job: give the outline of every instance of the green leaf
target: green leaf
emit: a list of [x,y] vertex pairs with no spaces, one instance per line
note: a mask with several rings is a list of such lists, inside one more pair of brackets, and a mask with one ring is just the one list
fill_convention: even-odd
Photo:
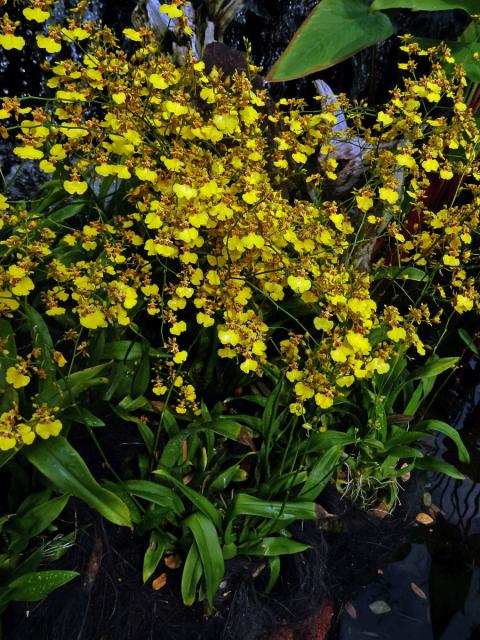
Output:
[[210,606],[213,607],[213,600],[224,574],[224,561],[219,539],[214,524],[202,513],[194,513],[184,521],[185,526],[189,528],[193,533],[202,564],[206,587],[207,600]]
[[465,476],[452,465],[440,459],[432,457],[424,457],[415,461],[415,468],[426,471],[433,472],[439,472],[458,480],[464,480]]
[[65,493],[69,493],[79,498],[96,510],[109,521],[121,526],[131,526],[131,520],[128,508],[116,495],[100,486],[90,472],[83,459],[64,437],[56,436],[43,441],[38,441],[23,450],[30,463],[48,478],[56,488]]
[[[230,439],[242,442],[249,431],[242,425],[234,420],[221,418],[212,421],[199,424],[195,423],[172,437],[164,447],[159,464],[167,468],[171,468],[176,465],[178,459],[182,452],[184,442],[193,435],[205,431],[211,431],[217,434]],[[193,426],[194,424],[199,426]]]
[[39,396],[39,402],[47,404],[50,406],[64,406],[71,403],[82,393],[90,388],[108,382],[107,378],[99,377],[102,372],[111,367],[111,363],[104,363],[104,364],[82,370],[74,373],[62,379],[57,381],[56,385],[46,388]]
[[212,482],[208,486],[208,492],[217,491],[223,492],[228,486],[231,482],[236,480],[239,481],[239,479],[246,479],[246,476],[242,478],[243,469],[241,469],[240,464],[237,463],[229,467],[214,478]]
[[374,278],[377,279],[394,279],[418,281],[420,282],[429,280],[427,274],[423,271],[414,267],[392,267],[381,268],[375,271]]
[[44,378],[40,378],[39,387],[40,394],[45,389],[51,389],[55,383],[56,377],[56,366],[52,357],[54,346],[49,330],[42,316],[29,304],[25,302],[25,313],[30,332],[32,339],[32,344],[35,349],[39,349],[41,353],[38,364],[47,374]]
[[276,556],[300,553],[310,548],[310,546],[284,537],[266,537],[259,543],[254,544],[250,546],[246,545],[242,549],[242,553],[253,556]]
[[69,582],[80,574],[75,571],[42,571],[25,574],[17,578],[8,585],[10,599],[14,601],[28,601],[32,602],[41,600],[47,596],[53,591]]
[[82,211],[85,207],[85,202],[80,202],[63,207],[55,211],[47,216],[47,220],[54,223],[60,223],[65,221],[76,215]]
[[143,582],[146,583],[156,570],[164,554],[169,541],[168,537],[155,530],[151,532],[149,545],[144,556],[142,577],[143,575]]
[[326,432],[313,432],[309,440],[307,447],[307,453],[319,452],[324,451],[332,447],[339,446],[344,447],[354,443],[355,441],[355,437],[351,429],[347,433],[328,429]]
[[283,381],[281,381],[274,389],[269,396],[266,403],[262,417],[262,427],[261,431],[264,437],[271,438],[278,428],[280,423],[277,416],[280,408],[280,398],[283,386]]
[[17,352],[15,340],[15,334],[11,325],[8,321],[2,318],[0,321],[0,337],[3,341],[4,347],[8,352],[8,358],[5,353],[0,360],[0,370],[2,373],[1,383],[5,381],[5,371],[1,371],[16,363]]
[[462,9],[471,15],[478,14],[479,10],[478,0],[374,0],[370,8],[371,11],[375,11],[391,9],[410,9],[416,11],[440,11],[456,9]]
[[322,454],[317,463],[313,466],[303,487],[299,494],[299,497],[308,500],[315,500],[328,483],[338,463],[340,457],[343,451],[342,447],[332,447]]
[[148,345],[143,345],[144,349],[141,361],[136,368],[134,377],[132,383],[132,389],[131,393],[133,397],[142,396],[148,389],[150,382],[150,359],[148,351]]
[[241,515],[245,515],[279,519],[280,521],[285,520],[297,519],[304,520],[313,520],[317,519],[315,503],[306,501],[292,502],[271,501],[263,500],[247,494],[239,493],[235,498],[231,514],[231,518]]
[[424,386],[423,381],[420,381],[414,391],[411,395],[409,399],[408,403],[403,412],[404,415],[415,415],[423,399],[424,393]]
[[417,425],[417,429],[425,429],[442,433],[453,441],[457,448],[459,460],[464,463],[470,463],[470,456],[468,451],[462,440],[458,431],[450,425],[440,420],[431,419],[423,422]]
[[423,453],[419,450],[415,448],[407,446],[401,445],[390,447],[388,451],[389,455],[399,459],[423,458],[424,457]]
[[0,451],[0,468],[1,468],[6,464],[16,455],[17,451],[16,449],[12,449],[8,451]]
[[479,349],[478,348],[474,340],[466,330],[462,328],[461,327],[458,331],[458,335],[467,346],[474,354],[479,355],[480,355]]
[[68,502],[69,496],[68,495],[55,498],[39,504],[30,509],[25,513],[20,516],[18,526],[29,538],[33,537],[43,532],[62,512]]
[[81,407],[77,405],[64,413],[64,417],[68,418],[74,422],[93,428],[102,427],[106,426],[105,422],[100,418],[96,416],[90,411],[85,407]]
[[269,577],[268,582],[265,588],[266,593],[270,593],[274,587],[277,582],[280,575],[281,565],[281,561],[280,557],[272,556],[274,557],[269,557],[267,562],[269,570]]
[[454,367],[458,363],[459,357],[446,357],[444,358],[439,358],[412,372],[409,377],[410,380],[420,380],[428,378],[436,377],[442,373]]
[[133,495],[154,504],[167,508],[178,515],[182,515],[185,510],[184,506],[180,498],[169,488],[155,482],[144,480],[127,480],[124,484],[127,490]]
[[165,478],[167,480],[183,493],[184,496],[200,511],[214,523],[218,530],[221,530],[222,526],[222,517],[220,513],[210,501],[202,495],[187,486],[162,469],[159,469],[153,472],[155,474]]
[[388,452],[395,447],[407,445],[420,440],[425,437],[425,434],[420,431],[405,431],[401,428],[397,428],[397,429],[393,434],[387,441],[384,446],[384,451]]
[[154,449],[155,437],[153,432],[148,425],[146,425],[143,421],[139,419],[137,423],[138,428],[143,440],[149,455],[152,456]]
[[195,602],[196,596],[196,591],[202,575],[202,562],[198,550],[196,542],[193,542],[189,550],[185,563],[184,569],[182,574],[181,587],[182,598],[185,605],[190,607]]
[[287,49],[267,75],[267,80],[275,82],[299,78],[332,66],[350,57],[357,52],[386,39],[394,33],[394,27],[386,14],[370,12],[368,0],[322,0],[314,9],[293,37]]
[[138,360],[142,357],[143,351],[142,343],[128,340],[121,340],[105,344],[102,359],[111,359],[119,361]]

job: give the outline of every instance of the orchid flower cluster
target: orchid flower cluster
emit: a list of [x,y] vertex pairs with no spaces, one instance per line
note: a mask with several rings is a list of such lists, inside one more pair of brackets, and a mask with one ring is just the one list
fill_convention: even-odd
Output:
[[[85,2],[78,3],[64,26],[51,19],[52,1],[35,0],[23,9],[25,19],[38,26],[37,45],[47,53],[43,67],[49,74],[46,98],[5,97],[0,105],[0,134],[11,141],[17,160],[36,162],[48,181],[58,185],[68,206],[78,205],[78,214],[63,221],[36,207],[36,200],[16,202],[1,195],[0,316],[19,327],[27,305],[34,306],[56,338],[52,348],[57,369],[77,362],[79,345],[85,358],[95,335],[112,327],[121,336],[131,336],[147,325],[156,327],[149,340],[163,354],[155,365],[148,394],[167,397],[177,414],[199,414],[199,391],[189,376],[192,342],[201,329],[216,332],[218,357],[233,360],[244,376],[260,376],[270,362],[280,368],[292,386],[291,412],[313,422],[347,396],[355,382],[388,372],[393,355],[411,347],[421,356],[427,354],[421,331],[452,311],[460,314],[478,307],[478,293],[470,270],[475,258],[472,243],[478,227],[479,181],[478,126],[466,102],[463,70],[454,67],[447,48],[424,50],[406,38],[405,83],[373,117],[358,107],[351,109],[344,98],[312,106],[296,98],[275,103],[252,80],[260,71],[252,65],[230,77],[189,55],[181,67],[167,59],[150,30],[125,28],[126,50],[108,28],[84,19]],[[44,372],[34,348],[13,354],[3,340],[8,403],[0,417],[0,450],[31,443],[36,433],[42,437],[58,434],[62,426],[53,406],[35,407],[30,419],[17,413],[25,390],[33,399]],[[341,168],[335,154],[339,136],[345,141],[362,139],[367,143],[361,180],[339,199],[326,197]],[[456,185],[457,195],[452,205],[429,211],[427,194],[437,178]],[[0,45],[12,54],[25,43],[6,10],[1,20]],[[357,267],[355,250],[374,235],[378,247],[368,271]],[[180,0],[159,8],[183,30],[189,26]],[[378,294],[380,281],[401,274],[389,299]],[[416,76],[418,55],[431,58],[429,74]],[[339,132],[337,119],[341,104],[351,126]],[[113,212],[107,206],[114,193],[124,194]],[[407,292],[409,272],[422,288]]]

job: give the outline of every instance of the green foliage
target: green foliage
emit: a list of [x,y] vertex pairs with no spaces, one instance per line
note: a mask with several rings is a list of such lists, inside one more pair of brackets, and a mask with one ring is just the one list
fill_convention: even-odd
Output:
[[416,11],[440,11],[456,9],[462,9],[473,16],[478,13],[478,4],[476,0],[373,0],[370,10],[375,11],[391,9],[410,9]]
[[54,590],[64,585],[79,574],[74,571],[52,571],[38,570],[39,566],[48,559],[58,559],[65,553],[71,543],[72,536],[56,536],[55,540],[50,540],[50,531],[55,531],[55,522],[64,509],[68,501],[68,495],[63,495],[52,498],[50,490],[29,494],[9,513],[0,518],[0,615],[11,601],[37,601],[42,599]]
[[380,12],[371,12],[368,0],[357,0],[353,2],[346,0],[322,0],[296,33],[287,49],[268,74],[267,79],[271,81],[286,81],[301,77],[333,66],[363,49],[386,39],[394,33],[394,28],[387,15]]
[[82,458],[63,436],[58,437],[39,442],[26,449],[26,455],[29,461],[33,465],[50,480],[56,489],[75,496],[83,500],[90,506],[95,509],[104,517],[115,524],[126,526],[131,526],[131,518],[127,506],[115,495],[100,486],[91,474]]
[[[266,92],[256,92],[245,74],[226,79],[188,57],[179,69],[160,52],[148,33],[126,32],[142,46],[129,58],[102,29],[85,46],[87,63],[72,61],[54,66],[55,100],[37,108],[34,125],[6,100],[17,155],[43,159],[43,169],[53,174],[35,201],[11,204],[1,195],[2,222],[0,318],[0,467],[8,478],[22,465],[48,489],[27,496],[1,517],[0,576],[6,576],[0,607],[19,599],[37,600],[76,576],[75,572],[37,570],[45,557],[45,542],[71,495],[83,501],[109,522],[130,528],[146,541],[141,575],[148,584],[168,553],[184,558],[181,591],[185,605],[204,599],[210,612],[228,560],[242,555],[266,558],[262,574],[268,592],[280,577],[282,556],[306,551],[309,546],[292,537],[291,524],[321,518],[322,492],[329,486],[362,508],[395,507],[403,477],[414,469],[439,471],[462,478],[456,467],[428,455],[423,441],[438,432],[452,441],[463,463],[469,456],[458,432],[442,421],[429,419],[426,402],[434,394],[436,380],[459,364],[457,357],[424,357],[431,346],[419,337],[434,326],[447,333],[446,310],[464,313],[479,305],[472,278],[464,269],[477,225],[478,166],[475,157],[480,132],[464,101],[462,72],[445,73],[445,51],[431,55],[432,75],[410,77],[375,120],[354,110],[348,114],[370,145],[365,153],[365,183],[332,201],[321,194],[337,180],[335,154],[340,101],[317,112],[296,99],[267,106]],[[322,0],[271,74],[273,80],[296,77],[324,68],[392,34],[391,19],[364,0]],[[462,204],[453,199],[445,211],[431,212],[425,192],[436,170],[462,179]],[[357,267],[357,251],[373,242],[382,243],[382,253],[363,270]],[[125,442],[121,464],[111,462],[108,434]],[[102,474],[92,473],[91,450],[102,460]],[[411,230],[411,213],[424,216],[418,232]],[[291,190],[282,171],[304,182]],[[461,328],[459,337],[475,352],[474,340]],[[442,97],[442,120],[433,111]],[[349,130],[341,142],[354,144]],[[71,444],[82,435],[79,451]]]
[[[302,77],[333,66],[362,50],[385,40],[394,33],[393,25],[385,11],[393,9],[408,9],[416,11],[439,11],[455,9],[462,9],[472,15],[478,14],[478,0],[375,0],[371,3],[367,0],[321,0],[295,34],[286,50],[268,73],[267,79],[272,82],[286,81]],[[458,64],[464,64],[468,75],[472,81],[479,82],[478,63],[472,57],[472,53],[478,53],[478,38],[473,38],[472,29],[479,28],[472,23],[460,38],[458,43],[448,43]],[[432,40],[431,44],[439,44]]]

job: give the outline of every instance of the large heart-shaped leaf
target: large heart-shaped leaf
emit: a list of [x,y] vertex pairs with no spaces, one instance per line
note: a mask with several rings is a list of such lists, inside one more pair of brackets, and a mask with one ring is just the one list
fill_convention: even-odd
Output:
[[476,14],[480,11],[478,0],[374,0],[371,6],[372,11],[391,9],[398,9],[403,8],[418,11],[440,11],[456,9],[462,9],[471,14]]
[[267,75],[267,80],[272,82],[283,81],[299,78],[332,66],[346,59],[363,49],[386,39],[394,33],[394,28],[388,16],[380,12],[370,12],[368,0],[322,0],[313,11],[295,34],[287,49]]

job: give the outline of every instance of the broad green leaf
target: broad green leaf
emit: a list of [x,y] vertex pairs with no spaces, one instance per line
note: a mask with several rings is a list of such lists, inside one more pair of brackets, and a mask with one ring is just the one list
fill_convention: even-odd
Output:
[[388,451],[389,455],[400,459],[423,458],[424,454],[420,450],[412,447],[401,445],[391,447]]
[[282,381],[276,385],[276,386],[268,398],[266,403],[262,417],[262,434],[267,438],[273,437],[275,432],[279,426],[278,414],[280,409],[280,398],[283,386],[283,381]]
[[90,411],[85,407],[76,405],[64,413],[64,417],[68,418],[74,422],[93,428],[102,427],[106,426],[105,422],[100,418],[96,416]]
[[28,573],[19,577],[8,585],[10,599],[14,601],[27,601],[32,602],[41,600],[47,596],[53,591],[69,582],[80,574],[75,571],[42,571],[38,572]]
[[9,321],[2,318],[0,321],[0,337],[2,340],[5,348],[8,352],[8,358],[4,352],[0,361],[0,369],[7,368],[16,362],[17,348],[16,350],[15,335],[13,329]]
[[182,599],[186,606],[191,606],[195,601],[197,588],[202,575],[202,562],[198,550],[196,542],[193,542],[187,555],[182,575],[181,586]]
[[172,484],[200,511],[214,523],[218,530],[221,530],[222,526],[222,517],[220,513],[210,501],[205,497],[182,483],[163,469],[160,469],[153,472],[153,473],[162,477]]
[[32,445],[24,448],[24,452],[30,463],[48,478],[57,489],[65,493],[74,495],[96,510],[109,521],[121,526],[131,526],[131,520],[128,508],[115,494],[101,487],[92,475],[84,461],[77,451],[73,448],[63,436],[56,436],[43,441],[37,441]]
[[423,381],[420,381],[414,391],[411,395],[409,399],[408,403],[403,412],[404,415],[415,415],[423,399],[424,395],[424,388]]
[[189,528],[193,533],[202,564],[206,587],[207,600],[210,606],[213,607],[213,600],[224,574],[224,561],[219,539],[214,524],[202,513],[194,513],[184,521],[185,526]]
[[453,441],[457,448],[459,460],[464,463],[470,462],[470,456],[468,451],[462,440],[459,432],[449,424],[439,420],[432,419],[422,422],[416,426],[419,429],[424,429],[432,431],[437,431],[445,435]]
[[164,554],[169,541],[168,537],[155,530],[151,532],[149,544],[144,556],[142,576],[143,576],[143,582],[146,583],[156,570]]
[[65,406],[72,403],[80,394],[92,387],[105,383],[109,380],[104,377],[100,377],[100,374],[111,367],[111,363],[104,363],[104,364],[82,370],[74,373],[62,379],[57,381],[56,385],[46,388],[39,396],[39,401],[50,406]]
[[463,44],[455,42],[448,44],[456,63],[463,66],[468,79],[477,84],[480,83],[480,65],[478,61],[478,56],[480,56],[480,42],[470,42]]
[[68,205],[57,210],[47,216],[47,220],[54,223],[60,223],[65,221],[73,217],[79,213],[83,210],[85,206],[85,202],[81,202],[69,205]]
[[54,349],[53,342],[48,328],[42,316],[30,305],[26,302],[25,307],[25,313],[31,336],[33,348],[40,350],[41,355],[38,362],[39,366],[44,370],[47,375],[43,378],[40,378],[39,387],[40,394],[45,389],[52,388],[55,383],[56,377],[56,367],[52,356]]
[[479,355],[480,353],[478,348],[474,340],[466,330],[462,328],[461,327],[458,331],[459,336],[462,340],[467,346],[474,354]]
[[310,546],[284,537],[266,537],[259,543],[254,544],[250,546],[248,545],[241,549],[242,553],[253,556],[263,556],[267,557],[272,556],[289,555],[303,552],[310,548]]
[[244,424],[252,429],[256,432],[261,433],[262,431],[262,418],[255,416],[243,414],[235,414],[235,420]]
[[417,369],[410,374],[409,379],[412,380],[420,380],[428,378],[436,377],[442,373],[454,367],[458,363],[459,357],[446,357],[444,358],[439,358],[430,363],[428,363],[424,366]]
[[150,456],[153,454],[154,449],[155,437],[153,432],[148,425],[146,425],[143,421],[139,419],[137,425],[140,433],[145,444],[147,450]]
[[135,525],[140,525],[143,521],[144,515],[139,507],[138,502],[126,488],[123,483],[120,483],[116,481],[106,480],[102,480],[101,486],[116,495],[127,507],[130,513],[131,522]]
[[415,461],[415,468],[426,471],[435,472],[439,472],[458,480],[464,480],[465,476],[452,465],[440,459],[432,457],[424,457]]
[[314,520],[317,518],[316,511],[316,506],[314,502],[302,501],[294,502],[267,501],[245,493],[240,493],[235,498],[231,514],[231,518],[242,515],[256,516],[266,518],[273,518],[281,520],[299,519],[302,520]]
[[266,593],[270,593],[274,587],[277,582],[280,575],[281,565],[281,561],[280,557],[273,556],[269,557],[267,562],[269,571],[269,577],[268,582],[265,588]]
[[142,357],[143,350],[142,343],[128,340],[121,340],[105,344],[102,357],[105,359],[111,359],[119,361],[138,360]]
[[332,447],[322,454],[317,463],[313,466],[303,487],[299,494],[299,497],[308,500],[315,500],[328,483],[338,463],[340,457],[343,451],[342,447]]
[[239,423],[233,420],[220,418],[210,422],[192,425],[181,431],[170,439],[164,448],[160,460],[160,465],[167,468],[171,468],[176,465],[178,459],[182,452],[184,442],[193,435],[205,431],[211,431],[217,434],[230,439],[242,442],[246,434],[248,434],[248,429]]
[[404,431],[403,429],[399,429],[388,439],[384,446],[385,453],[389,451],[395,447],[407,445],[420,440],[425,437],[425,434],[420,431]]
[[132,388],[131,395],[135,398],[144,394],[148,389],[150,382],[150,359],[148,351],[148,345],[144,347],[144,352],[140,362],[136,368],[134,377],[132,383]]
[[[464,67],[468,79],[475,83],[480,83],[480,66],[477,58],[480,54],[480,28],[473,20],[456,41],[448,40],[442,41],[450,50],[455,60],[456,64],[461,65]],[[415,38],[415,41],[419,43],[423,48],[427,48],[438,45],[439,41],[431,38]]]
[[30,538],[35,536],[43,532],[62,512],[68,502],[69,496],[68,495],[55,498],[39,504],[30,509],[25,513],[21,514],[18,524],[18,530],[22,531]]
[[167,434],[169,438],[173,438],[175,436],[179,433],[179,428],[178,423],[175,417],[169,410],[162,406],[161,413],[160,425],[164,427]]
[[394,27],[386,14],[369,11],[369,0],[322,0],[314,9],[293,37],[287,49],[267,75],[267,80],[275,82],[289,80],[305,76],[332,66],[350,57],[357,52],[386,39],[394,33]]
[[237,478],[239,474],[242,470],[239,464],[234,464],[216,476],[208,486],[208,492],[217,491],[224,491],[235,478]]
[[180,516],[184,511],[184,506],[180,498],[170,489],[158,483],[146,480],[129,480],[123,483],[127,490],[133,495],[149,502],[169,509]]
[[131,412],[136,411],[140,409],[151,409],[150,404],[148,400],[142,395],[139,396],[133,399],[131,396],[127,396],[120,401],[118,406],[122,409],[126,411]]
[[422,282],[428,280],[427,274],[423,271],[414,267],[392,267],[381,268],[375,271],[374,276],[375,279],[389,279],[410,280]]
[[410,9],[416,11],[440,11],[456,9],[461,9],[473,15],[479,13],[479,7],[478,0],[374,0],[370,8],[371,11],[376,11],[392,9]]
[[246,396],[226,398],[225,403],[227,404],[231,402],[241,400],[242,402],[247,401],[251,402],[260,406],[265,407],[267,403],[268,399],[267,397],[260,395],[246,395]]
[[0,451],[0,469],[6,464],[16,455],[17,451],[16,449],[12,449],[8,451]]
[[352,431],[344,432],[336,431],[332,429],[324,432],[316,432],[312,434],[308,442],[307,451],[309,453],[325,451],[326,450],[336,446],[344,447],[354,443],[356,441]]

